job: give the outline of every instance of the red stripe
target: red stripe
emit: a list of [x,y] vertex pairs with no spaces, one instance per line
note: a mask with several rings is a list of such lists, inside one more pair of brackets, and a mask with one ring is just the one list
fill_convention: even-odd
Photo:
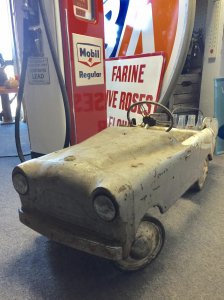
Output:
[[126,26],[122,42],[120,48],[118,56],[120,57],[121,56],[126,56],[127,50],[129,45],[133,30],[133,27],[132,27],[128,25],[126,25]]
[[141,30],[137,44],[134,55],[141,54],[143,53],[143,49],[142,38],[142,30]]

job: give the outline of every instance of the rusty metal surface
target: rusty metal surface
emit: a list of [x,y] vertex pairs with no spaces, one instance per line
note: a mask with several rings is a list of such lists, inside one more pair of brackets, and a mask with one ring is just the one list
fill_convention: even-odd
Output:
[[85,252],[93,254],[97,253],[97,255],[111,260],[122,260],[122,248],[117,246],[108,245],[98,242],[76,236],[71,230],[66,230],[55,225],[51,222],[47,221],[42,218],[38,218],[35,214],[29,213],[28,214],[24,212],[20,208],[19,215],[20,221],[25,225],[42,234],[50,239]]
[[[185,191],[201,177],[205,160],[208,155],[212,157],[218,128],[217,120],[206,118],[204,122],[204,129],[200,131],[194,131],[173,129],[167,133],[164,128],[154,128],[146,129],[138,127],[110,127],[80,144],[22,164],[14,169],[14,173],[19,172],[26,174],[29,182],[29,192],[25,195],[21,195],[22,209],[33,212],[38,211],[56,219],[55,226],[57,226],[57,219],[84,229],[89,235],[90,241],[95,234],[101,239],[113,241],[117,246],[122,248],[122,255],[123,259],[128,257],[131,245],[137,231],[140,222],[145,213],[153,206],[158,206],[162,213],[166,212],[180,197]],[[105,222],[98,217],[93,209],[93,193],[96,189],[105,190],[115,199],[118,206],[118,215],[112,222]],[[40,220],[40,228],[35,230],[43,234]],[[94,254],[102,256],[97,250]]]

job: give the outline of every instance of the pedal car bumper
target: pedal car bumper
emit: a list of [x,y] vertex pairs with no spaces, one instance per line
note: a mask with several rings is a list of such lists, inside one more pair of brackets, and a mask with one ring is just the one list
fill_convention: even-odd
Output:
[[105,244],[94,241],[80,237],[78,237],[72,232],[58,226],[47,220],[47,221],[43,218],[33,213],[25,212],[21,209],[19,209],[19,218],[22,223],[30,228],[54,241],[61,243],[79,250],[112,260],[122,260],[122,247],[116,246],[105,245]]

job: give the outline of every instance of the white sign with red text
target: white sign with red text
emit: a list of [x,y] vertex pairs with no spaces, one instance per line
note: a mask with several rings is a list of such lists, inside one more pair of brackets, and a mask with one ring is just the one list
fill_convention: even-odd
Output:
[[[141,101],[153,101],[158,102],[165,66],[165,55],[162,51],[158,53],[142,54],[140,55],[114,58],[106,60],[106,81],[107,95],[106,93],[107,101],[107,125],[110,126],[128,125],[127,118],[127,110],[132,104]],[[135,114],[131,116],[135,118],[138,124],[142,121],[141,113],[138,109]],[[153,113],[157,107],[148,105],[148,113]]]
[[86,86],[104,84],[104,76],[103,53],[103,40],[99,38],[90,37],[73,33],[74,60],[75,70],[75,76],[76,86]]

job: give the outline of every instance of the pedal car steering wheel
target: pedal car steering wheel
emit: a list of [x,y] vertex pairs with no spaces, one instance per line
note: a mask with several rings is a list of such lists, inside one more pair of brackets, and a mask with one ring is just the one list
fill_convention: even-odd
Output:
[[[163,105],[162,104],[150,101],[142,101],[134,103],[130,106],[127,112],[127,119],[130,124],[130,126],[135,126],[132,124],[132,120],[130,118],[130,113],[132,109],[136,106],[139,106],[139,109],[143,118],[143,120],[142,120],[145,125],[154,126],[169,126],[166,132],[168,132],[172,129],[173,125],[173,117],[171,111]],[[154,118],[149,114],[148,113],[144,106],[143,105],[145,104],[150,105],[154,105],[162,108],[165,112],[170,118],[170,121],[163,121],[157,120]]]

